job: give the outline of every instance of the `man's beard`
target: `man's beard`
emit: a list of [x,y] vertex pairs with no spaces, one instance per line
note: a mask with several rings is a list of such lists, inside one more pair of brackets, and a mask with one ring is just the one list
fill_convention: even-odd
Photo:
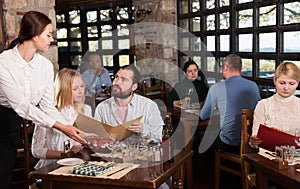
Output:
[[132,91],[130,90],[126,91],[122,91],[120,87],[116,85],[113,85],[113,87],[117,87],[119,90],[119,92],[115,92],[114,90],[111,90],[111,94],[112,96],[117,98],[124,99],[128,98],[132,93]]

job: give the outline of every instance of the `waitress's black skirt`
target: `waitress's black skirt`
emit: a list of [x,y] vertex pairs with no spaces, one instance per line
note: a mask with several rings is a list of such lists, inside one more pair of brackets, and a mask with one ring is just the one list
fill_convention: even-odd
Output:
[[13,109],[4,107],[0,105],[0,188],[3,189],[8,189],[16,157],[17,148],[18,140],[20,139],[21,125],[22,119]]

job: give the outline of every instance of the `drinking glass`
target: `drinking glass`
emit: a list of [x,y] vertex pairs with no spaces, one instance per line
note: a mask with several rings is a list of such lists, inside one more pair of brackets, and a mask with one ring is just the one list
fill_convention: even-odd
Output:
[[111,133],[110,136],[111,140],[112,140],[109,146],[111,148],[112,154],[111,153],[112,158],[112,162],[110,163],[114,164],[115,154],[116,147],[117,133]]
[[106,83],[102,83],[101,86],[101,87],[103,90],[104,91],[107,86],[106,87]]
[[295,129],[294,140],[298,147],[299,146],[300,148],[300,129]]
[[190,103],[193,92],[193,88],[189,88],[187,94],[186,92],[185,104],[186,108],[189,108],[190,107]]

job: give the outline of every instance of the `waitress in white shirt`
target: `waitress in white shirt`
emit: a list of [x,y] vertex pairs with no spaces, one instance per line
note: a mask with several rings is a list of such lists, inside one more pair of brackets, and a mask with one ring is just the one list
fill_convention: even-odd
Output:
[[22,119],[26,119],[31,120],[38,125],[42,125],[60,130],[73,139],[81,143],[87,143],[80,135],[81,131],[67,123],[59,113],[54,104],[54,76],[53,65],[49,60],[37,53],[37,51],[48,51],[50,44],[53,40],[52,33],[53,31],[51,21],[47,16],[42,13],[35,11],[30,11],[25,13],[21,21],[18,36],[9,46],[8,49],[0,54],[0,125],[0,189],[8,189],[15,159],[17,148],[17,141],[20,136],[21,123]]

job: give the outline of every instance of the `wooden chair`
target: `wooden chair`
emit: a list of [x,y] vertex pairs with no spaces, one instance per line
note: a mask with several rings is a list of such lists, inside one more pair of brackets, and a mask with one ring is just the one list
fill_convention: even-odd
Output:
[[23,120],[21,126],[22,132],[21,134],[20,147],[17,152],[16,159],[15,168],[13,171],[13,179],[11,184],[11,188],[15,188],[15,186],[17,186],[22,185],[27,187],[28,188],[32,183],[28,176],[29,172],[33,171],[34,167],[34,166],[38,161],[38,159],[34,157],[33,156],[31,152],[31,143],[35,125],[30,121],[26,120]]
[[[252,127],[253,121],[253,116],[254,110],[244,109],[241,112],[242,126],[241,137],[240,154],[238,155],[218,150],[215,151],[215,189],[219,189],[220,183],[220,174],[221,170],[228,172],[235,175],[240,176],[242,177],[243,187],[243,188],[247,189],[248,188],[247,184],[246,175],[246,169],[250,168],[244,164],[244,166],[242,165],[243,163],[242,158],[243,154],[252,152],[248,142],[249,138],[248,129],[248,127]],[[239,170],[233,168],[225,165],[221,163],[221,158],[222,160],[224,159],[228,161],[233,162],[239,165],[240,165],[241,169]]]
[[147,84],[144,80],[142,84],[142,89],[141,91],[143,96],[147,97],[151,99],[160,99],[164,101],[165,101],[168,95],[168,94],[165,88],[165,85],[164,81],[160,80],[159,80],[157,84],[153,86],[147,86]]

